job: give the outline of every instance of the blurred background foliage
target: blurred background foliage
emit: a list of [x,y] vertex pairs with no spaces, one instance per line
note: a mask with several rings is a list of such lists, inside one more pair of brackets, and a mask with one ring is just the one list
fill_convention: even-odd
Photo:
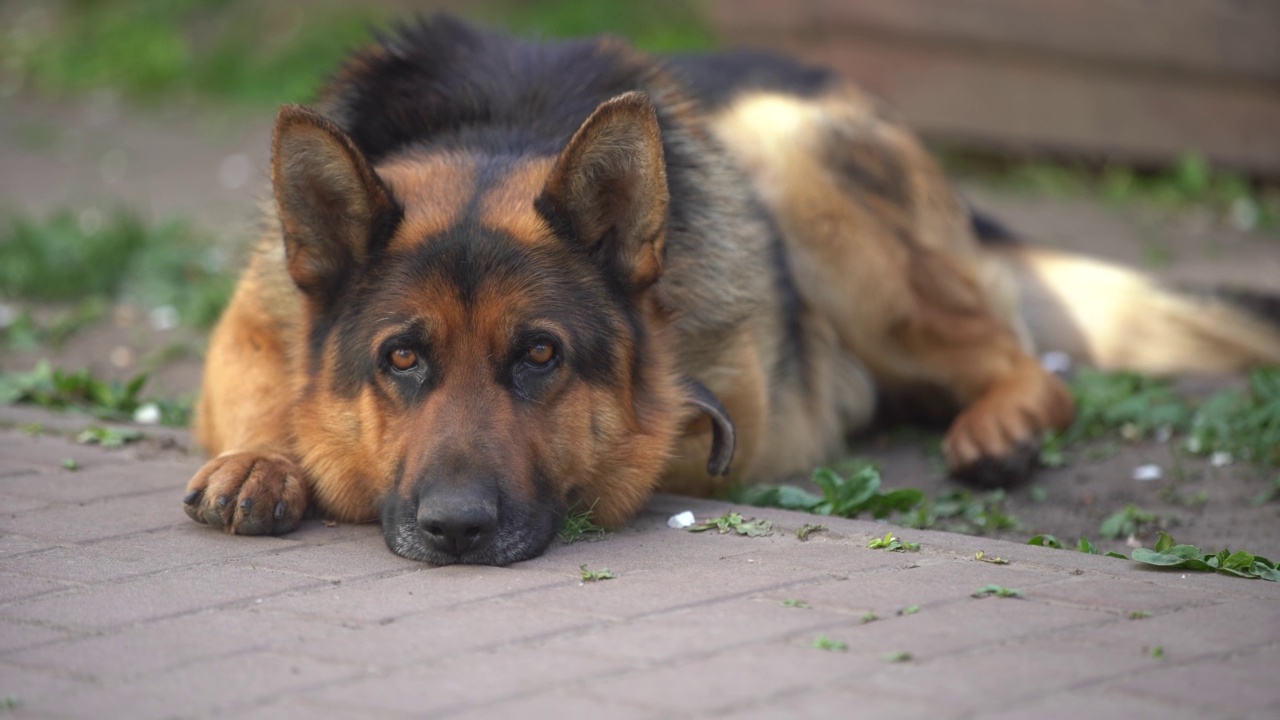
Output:
[[[374,31],[414,12],[396,3],[284,2],[273,0],[66,0],[59,2],[14,3],[5,14],[9,27],[0,37],[0,63],[10,92],[19,87],[59,97],[108,87],[135,101],[153,102],[200,98],[254,107],[306,101],[346,52],[367,42]],[[664,51],[712,47],[713,40],[697,2],[666,0],[615,3],[590,0],[485,0],[467,5],[465,14],[527,35],[558,37],[611,33],[627,36],[647,50]]]

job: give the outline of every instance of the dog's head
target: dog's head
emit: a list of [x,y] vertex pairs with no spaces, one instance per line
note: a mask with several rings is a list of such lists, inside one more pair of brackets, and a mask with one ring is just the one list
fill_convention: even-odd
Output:
[[656,484],[693,404],[713,415],[718,440],[708,470],[724,473],[732,450],[732,425],[714,397],[673,370],[668,313],[653,290],[663,271],[669,199],[661,136],[653,107],[645,95],[632,92],[600,105],[557,156],[516,158],[456,151],[406,152],[373,166],[336,124],[302,107],[287,106],[278,117],[273,146],[273,180],[289,275],[305,297],[307,357],[299,359],[308,384],[294,421],[304,463],[318,477],[318,500],[327,507],[379,508],[386,542],[397,554],[429,562],[506,564],[538,555],[551,542],[570,506],[590,507],[601,524],[619,524],[637,511]]

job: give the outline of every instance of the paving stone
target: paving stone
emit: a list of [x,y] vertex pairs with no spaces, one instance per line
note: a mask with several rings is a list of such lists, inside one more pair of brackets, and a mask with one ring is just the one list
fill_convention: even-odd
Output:
[[380,548],[389,555],[394,555],[386,546],[379,525],[375,523],[332,523],[317,519],[311,518],[303,521],[300,527],[285,537],[312,546],[322,546],[335,543],[343,543],[356,540],[367,541],[371,546]]
[[237,708],[254,705],[260,700],[298,689],[320,687],[325,684],[359,675],[362,671],[355,666],[269,652],[257,652],[224,657],[201,663],[186,665],[168,672],[152,675],[130,684],[126,695],[116,685],[98,685],[91,688],[44,698],[32,707],[86,717],[123,709],[120,704],[127,699],[129,718],[171,718],[179,715],[202,714],[233,714]]
[[[41,434],[30,434],[8,430],[0,430],[0,489],[6,488],[14,476],[37,474],[58,477],[75,473],[63,467],[63,460],[74,459],[81,469],[94,469],[110,465],[120,465],[134,462],[135,458],[124,452],[108,451],[96,446],[77,444],[62,436]],[[76,427],[82,428],[91,421],[84,417]],[[6,408],[6,414],[11,408]]]
[[223,567],[163,573],[97,588],[76,588],[50,598],[39,598],[0,608],[0,616],[26,620],[34,620],[69,628],[107,629],[133,623],[179,615],[239,600],[248,600],[320,582],[306,577],[284,575],[270,571]]
[[[1250,600],[1232,600],[1210,606],[1192,608],[1144,619],[1122,622],[1078,632],[1072,637],[1111,651],[1133,652],[1160,646],[1168,658],[1181,662],[1194,657],[1237,650],[1249,650],[1272,643],[1280,643],[1280,604]],[[1245,584],[1263,582],[1221,577],[1224,582]]]
[[236,720],[391,720],[398,718],[422,717],[419,715],[403,716],[386,711],[335,705],[316,701],[306,691],[281,698],[275,698],[251,707],[237,709],[235,713]]
[[738,597],[719,602],[703,604],[622,623],[612,622],[587,628],[581,632],[551,639],[540,645],[549,650],[580,653],[604,658],[663,663],[685,657],[696,657],[724,650],[745,647],[755,643],[780,641],[799,633],[816,634],[828,628],[840,627],[848,622],[847,616],[811,609],[785,607],[769,599]]
[[148,472],[140,475],[133,464],[118,462],[87,466],[75,471],[61,470],[43,474],[30,474],[0,478],[0,492],[55,503],[85,503],[109,497],[132,495],[154,491],[170,490],[176,506],[180,500],[183,486],[197,468],[190,463],[154,462],[148,464]]
[[12,557],[48,549],[55,546],[54,543],[0,533],[0,559]]
[[36,646],[76,638],[77,634],[63,630],[49,628],[36,625],[4,621],[0,623],[0,656],[9,655]]
[[1260,712],[1280,703],[1280,647],[1273,646],[1258,652],[1234,655],[1220,662],[1170,667],[1123,679],[1107,685],[1109,689],[1187,708],[1198,708],[1207,716]]
[[[1075,640],[1070,638],[1040,638],[988,647],[974,652],[938,658],[921,657],[910,662],[885,664],[878,673],[848,677],[853,687],[866,687],[874,693],[927,699],[945,698],[955,714],[974,713],[986,708],[1031,700],[1039,696],[1062,691],[1097,680],[1116,677],[1137,669],[1150,667],[1155,660],[1143,653],[1099,653],[1093,645]],[[910,636],[904,635],[901,644],[910,645]]]
[[244,537],[228,535],[194,523],[189,523],[85,544],[56,547],[15,558],[6,562],[6,568],[30,575],[86,583],[116,581],[140,575],[187,567],[216,565],[240,558],[261,556],[280,549],[296,547],[301,544],[285,538],[266,536]]
[[104,683],[114,683],[169,670],[176,667],[249,651],[286,649],[306,641],[332,636],[344,632],[340,626],[314,621],[303,621],[285,614],[260,612],[255,607],[222,610],[159,621],[29,649],[12,658],[13,663],[32,669],[58,669],[82,678]]
[[559,652],[542,648],[521,647],[478,653],[450,653],[427,662],[394,669],[384,675],[366,677],[320,690],[312,696],[329,704],[355,708],[370,708],[395,714],[437,717],[481,703],[485,704],[575,683],[592,683],[596,678],[616,673],[627,666],[621,661],[611,661],[571,652]]
[[866,661],[844,653],[780,643],[765,643],[748,648],[685,662],[664,663],[656,667],[623,674],[584,685],[576,690],[591,697],[648,709],[691,715],[698,715],[760,702],[795,689],[826,683],[855,669],[865,672],[870,665]]
[[436,662],[463,652],[506,646],[523,641],[545,638],[574,629],[588,627],[596,621],[547,606],[533,611],[491,600],[479,600],[461,608],[428,611],[376,626],[358,628],[325,639],[303,643],[295,648],[295,652],[319,658],[353,663],[384,670],[425,662]]
[[1057,632],[1095,627],[1115,620],[1109,613],[1073,608],[1057,608],[1028,600],[990,597],[978,599],[965,597],[962,601],[934,606],[924,605],[918,613],[898,616],[896,612],[878,613],[875,622],[846,622],[844,627],[833,628],[831,635],[849,644],[850,651],[880,659],[890,653],[905,651],[920,659],[949,655]]
[[0,662],[0,697],[12,696],[20,700],[22,712],[36,714],[42,711],[41,705],[47,698],[61,696],[92,688],[91,684],[71,677],[63,673],[28,669],[4,662]]
[[527,569],[522,565],[505,568],[474,566],[453,566],[437,568],[417,564],[402,574],[333,585],[306,592],[290,593],[264,601],[263,608],[355,623],[379,623],[443,608],[489,599],[509,597],[541,588],[564,585],[565,578]]
[[967,601],[973,592],[989,584],[997,584],[1030,592],[1063,580],[1068,576],[1005,566],[996,566],[975,561],[933,556],[910,561],[905,565],[887,567],[863,574],[829,576],[810,583],[768,593],[773,598],[795,597],[806,600],[814,607],[860,616],[868,612],[883,616],[912,605],[935,606],[942,603]]
[[44,578],[32,577],[25,575],[8,572],[0,572],[0,603],[4,603],[55,592],[72,586],[68,584]]
[[[612,580],[583,583],[574,580],[581,575],[577,567],[564,568],[565,583],[525,594],[513,601],[529,606],[552,606],[598,618],[615,620],[631,618],[757,593],[774,592],[816,579],[813,573],[800,575],[780,574],[742,557],[696,563],[675,561],[656,569],[632,569],[609,559],[607,566],[617,576]],[[589,569],[598,570],[606,567],[606,562],[600,560],[589,564]]]
[[448,715],[453,720],[491,720],[495,718],[554,718],[558,720],[598,720],[603,717],[612,720],[653,720],[672,717],[669,713],[660,713],[624,704],[560,690],[551,690],[495,704],[490,704]]
[[[14,717],[233,715],[252,717],[666,717],[689,714],[747,717],[871,715],[877,717],[1273,717],[1280,706],[1271,669],[1278,664],[1280,585],[1211,575],[1157,572],[1129,562],[929,531],[899,533],[924,545],[919,553],[888,553],[864,547],[884,524],[828,518],[832,530],[802,544],[789,530],[813,516],[772,510],[743,511],[774,520],[777,533],[765,538],[694,534],[665,527],[667,515],[686,508],[705,518],[733,508],[725,503],[658,497],[638,521],[598,542],[553,545],[545,555],[510,568],[432,567],[400,559],[386,549],[376,525],[331,525],[313,519],[285,538],[235,538],[188,521],[178,503],[186,459],[133,457],[64,477],[58,469],[14,467],[0,482],[0,545],[0,688],[21,687],[25,705]],[[970,598],[970,592],[990,583],[1021,588],[1027,599]],[[614,570],[615,580],[585,584],[578,579],[580,565]],[[820,633],[849,644],[845,652],[827,652],[811,646]],[[1005,567],[972,560],[977,549],[1014,561]],[[910,663],[887,664],[886,653],[912,652]],[[805,600],[812,609],[783,607],[784,599]],[[1142,621],[1125,617],[1137,608],[1154,612]],[[40,451],[45,461],[60,452],[52,443]],[[920,604],[917,614],[897,616],[895,611]],[[1150,655],[1157,644],[1165,650],[1163,662]]]
[[1036,590],[1036,599],[1043,599],[1110,611],[1121,614],[1139,611],[1162,611],[1185,607],[1212,604],[1218,601],[1218,595],[1206,589],[1186,588],[1171,589],[1151,582],[1114,578],[1100,578],[1093,576],[1084,576],[1064,582],[1055,583]]
[[13,517],[0,517],[0,532],[40,540],[59,542],[82,542],[174,526],[190,522],[181,509],[181,494],[176,491],[166,490],[124,497],[114,497],[90,503],[73,505],[59,505],[23,513]]
[[819,689],[807,687],[760,702],[748,707],[733,708],[722,715],[737,720],[765,720],[781,718],[882,718],[894,720],[935,720],[954,716],[953,710],[943,698],[925,699],[873,694],[865,692],[849,692],[837,686],[838,682]]
[[0,515],[12,517],[22,513],[47,507],[51,504],[50,502],[24,497],[16,496],[8,493],[0,492]]
[[[1157,700],[1136,697],[1113,691],[1099,691],[1091,690],[1058,693],[1037,697],[1027,702],[1016,704],[1008,708],[985,710],[980,716],[987,720],[1024,720],[1031,717],[1040,720],[1133,720],[1139,718],[1157,718],[1161,720],[1206,720],[1202,710]],[[1276,716],[1266,716],[1270,720]]]
[[256,556],[251,560],[254,566],[301,574],[323,579],[336,580],[348,580],[387,573],[406,572],[423,569],[422,563],[406,559],[391,553],[383,544],[379,535],[379,541],[374,545],[369,538],[360,538],[318,546],[303,543],[292,538],[297,547]]

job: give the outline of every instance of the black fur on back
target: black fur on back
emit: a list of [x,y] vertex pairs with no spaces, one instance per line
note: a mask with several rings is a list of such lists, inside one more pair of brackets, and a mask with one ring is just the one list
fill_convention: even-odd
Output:
[[620,41],[585,40],[542,43],[525,41],[473,26],[446,14],[407,23],[380,37],[378,45],[356,54],[324,91],[322,105],[374,164],[399,150],[423,143],[439,149],[474,149],[498,155],[553,155],[559,153],[582,122],[604,101],[630,90],[654,91],[654,70]]
[[829,69],[810,66],[791,59],[759,51],[740,50],[714,54],[698,53],[684,53],[671,55],[662,59],[664,67],[696,97],[707,110],[713,110],[729,103],[735,97],[748,91],[772,91],[800,97],[813,97],[830,90],[839,82],[838,76]]

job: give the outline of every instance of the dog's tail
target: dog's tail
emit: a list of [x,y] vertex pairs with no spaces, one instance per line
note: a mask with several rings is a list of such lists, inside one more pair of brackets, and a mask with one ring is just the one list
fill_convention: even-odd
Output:
[[1014,272],[1022,314],[1038,351],[1061,350],[1077,360],[1104,369],[1125,369],[1156,374],[1233,372],[1261,364],[1280,364],[1280,296],[1243,290],[1211,289],[1200,291],[1173,288],[1132,269],[1092,258],[1020,244],[995,223],[975,215],[974,227],[986,250]]

